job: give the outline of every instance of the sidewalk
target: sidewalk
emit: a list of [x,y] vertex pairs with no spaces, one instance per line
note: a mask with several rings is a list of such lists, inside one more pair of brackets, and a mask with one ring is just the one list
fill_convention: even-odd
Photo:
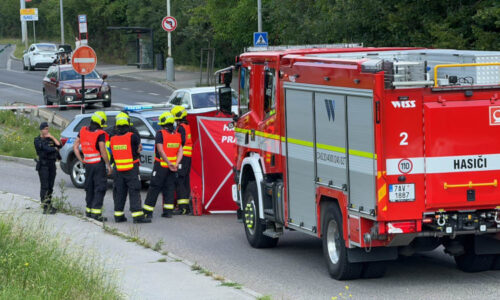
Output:
[[[166,81],[166,70],[140,69],[135,66],[119,65],[112,65],[104,64],[102,65],[97,65],[96,69],[102,74],[106,74],[109,76],[120,76],[153,82],[168,86],[174,90],[176,89],[197,87],[200,81],[200,71],[190,71],[175,69],[175,81]],[[206,73],[203,74],[205,79]]]
[[245,288],[239,289],[225,286],[221,286],[221,282],[191,270],[190,263],[182,260],[171,254],[163,255],[158,252],[148,249],[104,231],[101,223],[59,213],[55,215],[42,215],[39,202],[31,198],[0,191],[0,218],[5,214],[14,214],[27,224],[41,221],[45,226],[50,234],[57,235],[67,244],[69,243],[68,249],[75,249],[84,253],[93,253],[102,264],[116,279],[126,299],[255,299],[261,295]]

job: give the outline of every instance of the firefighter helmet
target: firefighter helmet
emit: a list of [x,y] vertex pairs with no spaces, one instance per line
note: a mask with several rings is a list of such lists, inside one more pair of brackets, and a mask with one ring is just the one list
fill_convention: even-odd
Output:
[[185,108],[185,107],[179,105],[172,108],[171,112],[175,119],[178,120],[182,119],[187,116],[187,112]]
[[92,121],[98,124],[102,127],[106,127],[105,123],[106,125],[107,118],[104,112],[102,111],[97,111],[92,115],[91,120]]
[[129,114],[123,113],[125,112],[120,112],[116,117],[116,124],[117,126],[121,126],[130,125],[130,119],[128,115]]
[[161,126],[169,124],[173,124],[175,122],[175,118],[168,110],[160,115],[158,125],[162,125]]

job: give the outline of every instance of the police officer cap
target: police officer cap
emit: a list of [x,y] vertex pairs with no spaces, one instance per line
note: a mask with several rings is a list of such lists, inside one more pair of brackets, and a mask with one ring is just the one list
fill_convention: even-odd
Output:
[[48,124],[47,122],[42,122],[39,127],[40,130],[42,130],[50,126]]

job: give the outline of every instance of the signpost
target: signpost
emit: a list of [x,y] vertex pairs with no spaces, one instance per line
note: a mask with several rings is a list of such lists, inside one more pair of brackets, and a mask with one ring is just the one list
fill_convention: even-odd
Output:
[[[81,44],[82,45],[87,45],[88,43],[88,36],[87,19],[86,15],[78,15],[78,19],[79,37]],[[82,35],[86,36],[82,39]]]
[[36,43],[35,23],[35,21],[38,21],[38,8],[31,8],[29,9],[20,9],[20,15],[21,21],[32,21],[33,23],[33,27],[34,43]]
[[89,74],[94,70],[97,63],[97,59],[95,51],[89,46],[83,45],[76,49],[73,53],[71,62],[74,70],[78,73],[82,75],[82,88],[81,92],[82,96],[82,113],[85,113],[85,75]]
[[268,33],[266,32],[254,32],[253,39],[254,48],[255,47],[268,47]]
[[167,2],[167,12],[168,16],[164,17],[162,20],[162,29],[168,32],[168,56],[166,62],[166,77],[167,81],[174,81],[175,79],[174,66],[173,58],[170,56],[172,55],[171,48],[171,32],[175,30],[177,26],[177,21],[174,17],[170,16],[170,11],[169,2]]
[[165,31],[170,32],[174,31],[175,30],[177,26],[177,22],[175,18],[171,16],[167,16],[163,18],[162,23],[162,27]]

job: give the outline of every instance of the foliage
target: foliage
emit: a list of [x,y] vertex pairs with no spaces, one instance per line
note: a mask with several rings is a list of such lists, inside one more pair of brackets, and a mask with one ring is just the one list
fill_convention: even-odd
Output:
[[61,240],[49,237],[45,231],[45,224],[36,222],[26,228],[19,224],[25,222],[19,218],[3,214],[0,218],[0,299],[121,299],[122,297],[119,293],[117,287],[107,278],[107,274],[97,262],[93,260],[91,255],[80,253],[74,249],[69,249],[68,245]]
[[[40,134],[39,124],[26,118],[27,117],[17,115],[11,111],[0,111],[0,155],[4,155],[28,158],[36,158],[36,152],[34,146],[34,138]],[[60,138],[60,131],[54,128],[50,128],[51,133],[55,138]]]
[[[440,47],[463,49],[500,50],[500,2],[496,0],[425,0],[417,1],[383,0],[262,0],[263,30],[268,32],[270,45],[289,44],[317,44],[347,42],[358,42],[368,46],[391,46]],[[252,44],[252,35],[257,29],[257,0],[171,0],[172,14],[178,21],[178,28],[172,33],[172,51],[177,64],[199,65],[201,48],[212,47],[216,49],[216,65],[223,66],[234,62],[234,58]],[[66,40],[72,41],[78,32],[76,18],[78,14],[88,14],[90,44],[96,48],[98,56],[107,61],[125,61],[127,54],[134,47],[135,35],[106,29],[110,26],[136,26],[153,28],[155,32],[154,53],[167,53],[167,35],[160,27],[161,20],[166,14],[165,0],[64,0],[65,28]],[[33,0],[29,6],[39,8],[40,21],[36,23],[38,36],[46,40],[59,40],[59,0]],[[19,0],[1,0],[0,5],[0,37],[20,37],[19,8]]]

